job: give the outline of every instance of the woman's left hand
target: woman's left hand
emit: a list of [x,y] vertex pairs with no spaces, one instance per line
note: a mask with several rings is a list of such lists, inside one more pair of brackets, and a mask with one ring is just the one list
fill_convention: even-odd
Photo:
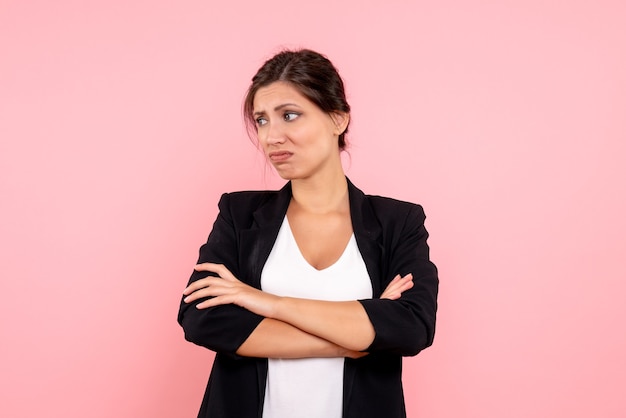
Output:
[[275,307],[280,299],[279,297],[262,291],[246,284],[237,279],[223,264],[203,263],[195,266],[195,271],[205,271],[215,273],[218,277],[210,276],[196,281],[190,284],[183,292],[185,302],[189,303],[202,298],[210,297],[211,298],[196,305],[198,309],[204,309],[215,306],[229,304],[235,304],[264,317],[271,317],[275,311]]

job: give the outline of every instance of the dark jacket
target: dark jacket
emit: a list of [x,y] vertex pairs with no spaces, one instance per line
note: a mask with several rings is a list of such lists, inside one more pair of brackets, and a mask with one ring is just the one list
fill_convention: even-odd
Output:
[[[424,227],[425,216],[421,206],[382,197],[365,195],[348,180],[350,210],[354,234],[372,283],[373,299],[360,300],[375,329],[375,339],[367,350],[370,354],[359,359],[345,359],[344,371],[343,418],[401,418],[406,416],[401,378],[402,356],[413,356],[433,343],[438,283],[436,267],[429,261],[428,234]],[[186,339],[216,352],[212,371],[198,417],[255,418],[261,417],[267,373],[267,359],[242,357],[234,354],[263,318],[234,304],[199,310],[194,307],[198,303],[181,303],[178,321],[184,329]],[[199,263],[207,262],[222,263],[239,279],[259,289],[262,269],[271,251],[291,198],[291,184],[287,183],[280,191],[237,192],[223,195],[219,203],[220,211],[207,242],[200,249]],[[394,276],[413,273],[414,286],[395,301],[377,299]],[[193,272],[190,282],[206,277],[207,273]]]

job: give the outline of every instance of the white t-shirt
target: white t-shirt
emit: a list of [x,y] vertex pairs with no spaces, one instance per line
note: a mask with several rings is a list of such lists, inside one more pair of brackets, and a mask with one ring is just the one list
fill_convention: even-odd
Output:
[[[275,295],[330,301],[343,301],[372,298],[371,282],[353,234],[342,255],[333,265],[318,271],[306,261],[299,249],[285,216],[272,250],[262,272],[261,281],[261,289]],[[308,359],[269,359],[263,414],[263,418],[340,418],[342,414],[344,358],[310,358]]]

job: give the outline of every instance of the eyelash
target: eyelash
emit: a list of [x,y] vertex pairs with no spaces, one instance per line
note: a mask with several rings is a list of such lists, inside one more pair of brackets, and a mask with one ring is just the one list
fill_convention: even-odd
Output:
[[[300,113],[290,111],[284,113],[283,118],[285,121],[290,122],[296,119],[300,116]],[[295,117],[292,118],[289,118],[290,115]]]
[[[301,114],[297,112],[292,111],[288,111],[283,114],[283,120],[286,122],[291,122],[298,118]],[[259,127],[263,126],[267,123],[267,119],[264,117],[259,117],[255,120],[257,127]]]

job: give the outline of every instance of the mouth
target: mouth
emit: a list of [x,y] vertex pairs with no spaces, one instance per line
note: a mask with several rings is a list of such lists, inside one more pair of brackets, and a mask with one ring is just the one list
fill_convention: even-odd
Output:
[[282,162],[288,160],[293,154],[293,153],[286,151],[273,151],[268,154],[270,161],[275,162]]

